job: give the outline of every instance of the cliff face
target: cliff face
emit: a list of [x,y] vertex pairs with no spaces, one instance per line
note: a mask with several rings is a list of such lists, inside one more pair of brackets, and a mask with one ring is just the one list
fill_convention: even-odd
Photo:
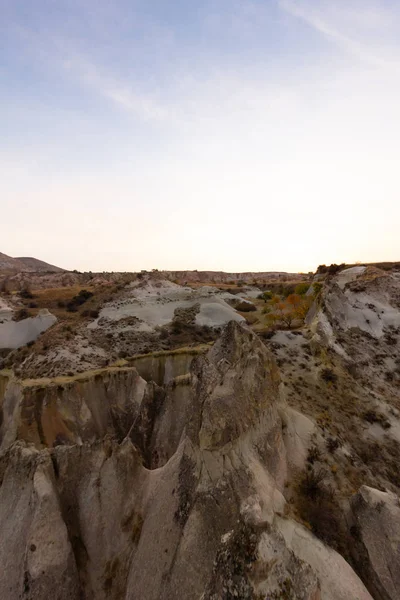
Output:
[[313,600],[326,599],[371,598],[361,581],[341,556],[321,543],[301,525],[285,518],[286,504],[283,491],[295,465],[301,467],[313,427],[302,427],[303,435],[296,431],[294,414],[281,402],[279,373],[271,354],[251,331],[231,321],[213,348],[186,363],[182,359],[172,377],[157,383],[143,379],[134,367],[106,370],[69,380],[22,382],[2,377],[2,453],[0,457],[0,562],[4,567],[0,576],[0,597],[11,600],[56,598],[109,600],[210,599],[284,597]]
[[147,385],[134,369],[111,369],[96,373],[87,378],[83,377],[70,381],[50,381],[42,380],[21,382],[11,379],[5,389],[2,404],[2,424],[0,430],[1,449],[4,449],[17,439],[32,443],[38,448],[95,441],[109,433],[121,440],[125,436],[140,407]]

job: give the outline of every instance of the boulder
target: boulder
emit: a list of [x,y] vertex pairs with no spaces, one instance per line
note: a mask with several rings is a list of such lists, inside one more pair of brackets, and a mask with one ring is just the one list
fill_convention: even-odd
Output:
[[42,309],[36,317],[30,317],[19,321],[5,320],[0,323],[0,348],[15,349],[25,345],[37,339],[41,333],[45,331],[57,322],[57,318],[46,309]]
[[351,506],[358,534],[363,567],[363,574],[373,592],[376,599],[381,600],[398,600],[400,591],[400,498],[393,493],[380,491],[363,485],[358,492],[352,499]]

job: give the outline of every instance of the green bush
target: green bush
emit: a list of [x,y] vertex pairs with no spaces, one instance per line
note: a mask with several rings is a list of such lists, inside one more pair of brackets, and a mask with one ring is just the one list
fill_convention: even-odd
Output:
[[88,291],[89,290],[81,290],[78,295],[75,296],[67,303],[66,308],[68,312],[77,312],[78,308],[83,304],[89,299],[93,297],[93,293]]
[[262,299],[266,302],[272,299],[273,295],[273,293],[271,291],[267,290],[260,295]]
[[298,284],[295,288],[295,294],[300,295],[305,295],[307,292],[310,286],[311,285],[307,282],[306,282]]
[[321,292],[323,285],[322,283],[318,282],[314,282],[312,285],[314,293],[315,297],[316,296]]

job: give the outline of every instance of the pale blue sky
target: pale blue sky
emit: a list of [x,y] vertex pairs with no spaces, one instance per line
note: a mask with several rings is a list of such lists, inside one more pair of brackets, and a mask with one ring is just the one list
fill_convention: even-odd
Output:
[[0,191],[2,234],[0,251],[13,255],[31,255],[68,268],[86,270],[189,269],[242,270],[313,270],[320,263],[400,259],[399,147],[400,143],[400,5],[394,1],[356,0],[203,0],[198,2],[143,0],[0,0]]

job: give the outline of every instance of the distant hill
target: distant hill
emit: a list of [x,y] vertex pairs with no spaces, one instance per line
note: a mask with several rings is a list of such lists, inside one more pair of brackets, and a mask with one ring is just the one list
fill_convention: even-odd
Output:
[[63,272],[63,269],[32,257],[20,257],[14,258],[0,252],[0,271],[25,272]]
[[193,270],[191,271],[160,271],[161,276],[167,279],[181,283],[194,283],[198,282],[205,283],[233,283],[241,282],[253,284],[258,282],[274,280],[281,281],[300,281],[309,278],[309,275],[299,273],[277,272],[244,272],[230,273],[219,271],[201,271]]
[[18,257],[16,260],[23,263],[27,268],[33,271],[43,271],[62,272],[66,270],[56,266],[55,266],[33,257]]

